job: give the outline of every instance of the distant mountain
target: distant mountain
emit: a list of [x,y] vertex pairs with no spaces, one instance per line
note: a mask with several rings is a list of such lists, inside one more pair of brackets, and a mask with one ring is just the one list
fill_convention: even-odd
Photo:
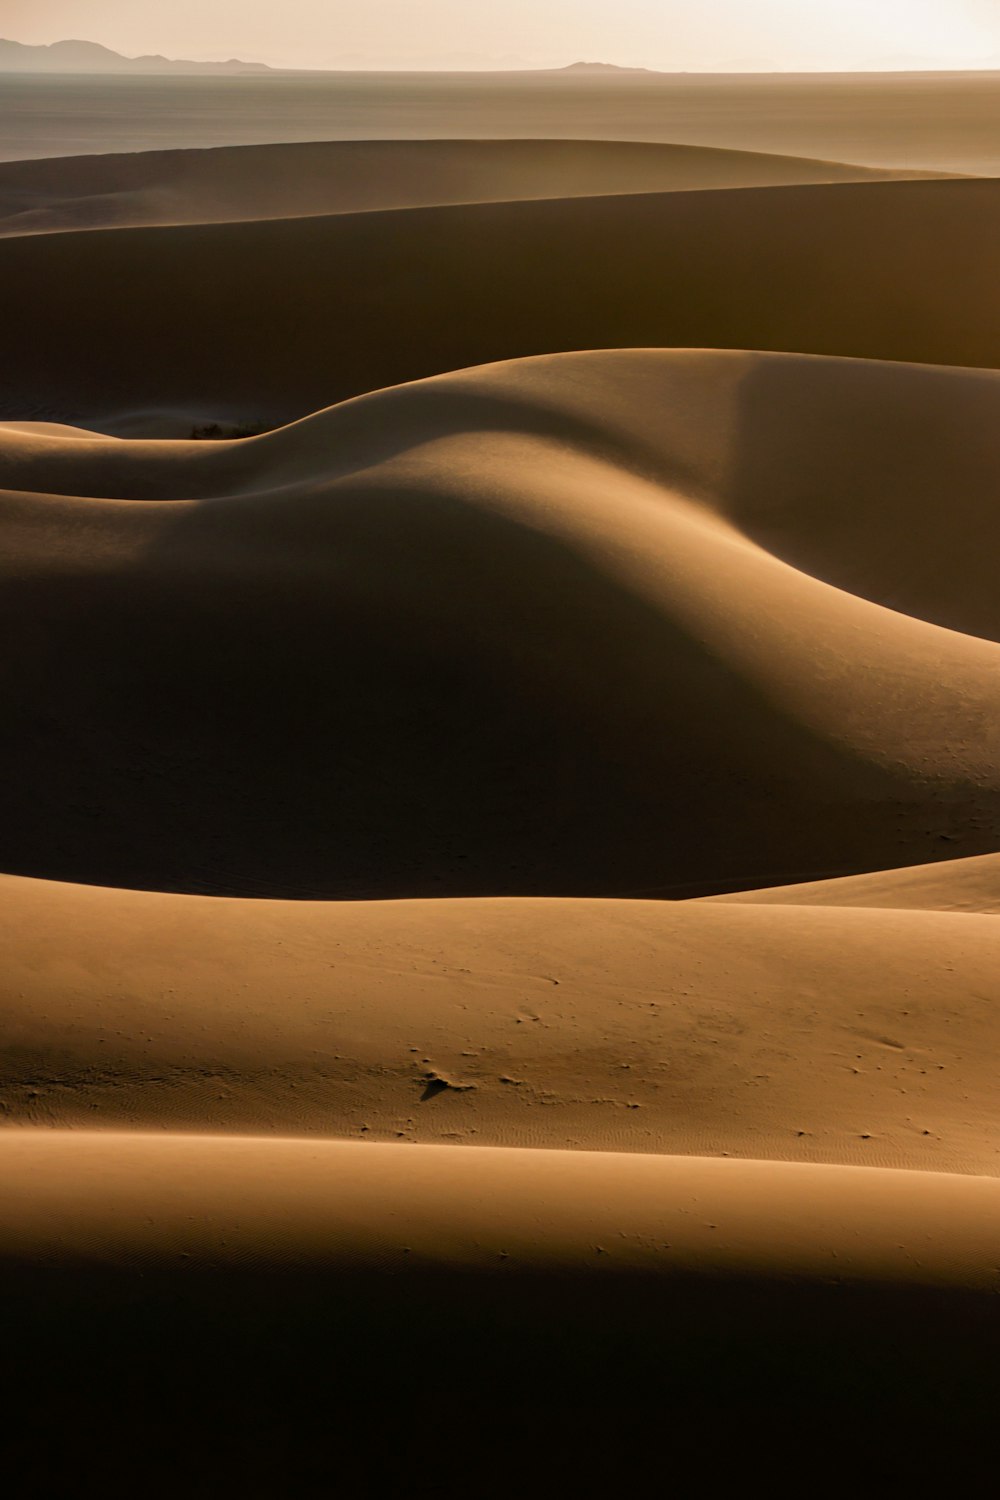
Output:
[[608,63],[599,62],[577,61],[563,68],[550,70],[563,73],[588,74],[646,74],[653,71],[645,68],[631,67],[624,67]]
[[265,65],[233,59],[223,62],[200,62],[168,59],[157,55],[128,58],[98,44],[80,40],[71,40],[36,46],[0,39],[0,73],[95,74],[241,74],[273,71]]

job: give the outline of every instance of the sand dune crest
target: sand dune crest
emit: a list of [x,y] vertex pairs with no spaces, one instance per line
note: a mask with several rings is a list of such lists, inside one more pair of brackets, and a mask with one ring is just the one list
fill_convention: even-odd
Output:
[[989,854],[976,858],[946,861],[937,864],[885,871],[832,880],[737,893],[707,899],[718,902],[814,905],[1000,914],[1000,855]]
[[[976,586],[949,591],[936,563],[951,513],[955,429],[997,405],[996,377],[753,356],[635,352],[561,358],[475,371],[367,398],[243,444],[124,443],[4,434],[5,493],[0,498],[10,621],[9,700],[14,728],[5,745],[3,866],[10,871],[103,883],[264,895],[588,894],[686,896],[989,851],[1000,790],[1000,748],[992,709],[1000,647],[917,616],[994,630],[986,540],[995,460],[987,437],[968,461],[967,524],[958,538]],[[869,470],[873,500],[889,478],[918,498],[903,551],[883,544],[860,485]],[[886,416],[837,468],[824,460],[875,399]],[[800,501],[796,465],[804,476],[818,453],[831,474],[825,497]],[[922,432],[915,455],[878,437],[889,420]],[[873,540],[850,573],[851,538]],[[792,566],[803,555],[840,588]]]
[[[285,422],[356,394],[484,362],[579,349],[663,346],[745,348],[987,367],[1000,365],[992,246],[1000,233],[1000,188],[992,181],[856,183],[451,206],[255,223],[178,226],[11,238],[0,244],[0,320],[18,349],[16,383],[0,388],[0,418],[66,421],[126,430],[161,435],[185,436],[200,421]],[[174,414],[166,429],[154,415]]]
[[705,147],[604,141],[474,140],[412,140],[408,141],[344,141],[111,154],[0,163],[0,236],[139,225],[230,222],[461,203],[808,183],[917,178],[941,175],[914,171],[887,171],[832,162]]
[[997,1349],[1000,1135],[995,1114],[1000,946],[1000,615],[995,584],[1000,415],[994,256],[1000,201],[996,182],[892,182],[829,164],[680,148],[502,141],[326,144],[0,166],[0,319],[15,353],[0,400],[0,672],[6,717],[0,753],[0,1250],[5,1404],[30,1447],[31,1403],[72,1453],[82,1429],[108,1434],[102,1401],[145,1456],[177,1392],[256,1469],[289,1433],[309,1456],[363,1446],[351,1411],[391,1412],[407,1406],[457,1425],[458,1405],[592,1403],[603,1443],[622,1406],[708,1420],[735,1454],[744,1416],[816,1409],[837,1434],[898,1409],[951,1419],[990,1408]]

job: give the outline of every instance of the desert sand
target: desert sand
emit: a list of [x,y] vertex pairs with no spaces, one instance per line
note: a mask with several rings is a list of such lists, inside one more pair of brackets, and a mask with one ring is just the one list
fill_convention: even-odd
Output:
[[[374,1451],[412,1408],[427,1434],[470,1438],[441,1412],[524,1412],[506,1454],[539,1430],[558,1448],[558,1408],[593,1410],[612,1455],[649,1455],[651,1434],[743,1437],[793,1413],[871,1439],[868,1473],[888,1477],[994,1405],[1000,1234],[997,975],[1000,971],[1000,616],[995,585],[1000,408],[993,254],[1000,200],[993,181],[859,181],[853,168],[653,148],[440,143],[369,147],[295,147],[43,162],[1,169],[0,313],[10,349],[0,410],[0,552],[5,730],[0,758],[0,1260],[5,1280],[4,1393],[34,1454],[51,1422],[84,1446],[119,1424],[123,1453],[212,1445],[217,1475],[250,1465],[249,1492],[274,1493],[299,1463],[313,1479],[372,1422]],[[269,429],[226,442],[192,435],[213,423]],[[891,1423],[918,1424],[923,1447],[889,1441]],[[564,1474],[587,1469],[587,1444],[560,1451]]]
[[734,893],[704,899],[714,902],[849,907],[873,907],[881,909],[1000,914],[1000,856],[986,855],[979,857],[870,873],[858,876]]
[[198,422],[286,423],[351,396],[482,363],[564,351],[647,346],[755,349],[992,368],[1000,364],[993,248],[1000,233],[1000,185],[994,180],[841,183],[470,204],[253,222],[151,227],[12,237],[0,242],[0,321],[17,356],[17,380],[5,373],[0,391],[0,418],[55,420],[140,435],[184,437]]
[[63,885],[7,877],[3,885],[6,1023],[0,1101],[8,1125],[246,1133],[710,1156],[1000,1175],[1000,1131],[992,1110],[1000,1021],[990,992],[1000,953],[996,924],[986,915],[713,903],[505,899],[335,903],[230,900]]
[[[493,366],[374,394],[246,442],[147,442],[4,434],[7,632],[18,641],[1,787],[4,869],[37,877],[244,896],[384,897],[482,895],[687,896],[990,852],[1000,803],[1000,738],[992,709],[1000,652],[988,534],[1000,452],[994,439],[1000,384],[992,373],[718,352],[616,351]],[[956,501],[954,451],[967,432],[969,477]]]
[[422,140],[333,142],[98,155],[0,163],[0,236],[92,228],[243,221],[483,202],[740,187],[933,177],[949,174],[872,168],[763,153],[637,142],[591,141],[498,141]]

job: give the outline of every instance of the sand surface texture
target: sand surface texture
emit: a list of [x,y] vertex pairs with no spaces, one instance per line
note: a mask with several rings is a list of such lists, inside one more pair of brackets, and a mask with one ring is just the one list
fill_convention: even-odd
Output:
[[0,1053],[3,1117],[8,1124],[246,1132],[741,1157],[1000,1174],[1000,1135],[993,1109],[999,1021],[993,996],[1000,941],[993,918],[950,913],[694,903],[503,899],[327,903],[212,899],[51,884],[7,877],[3,885],[5,1038]]
[[[1000,447],[1000,339],[994,269],[1000,199],[994,182],[861,182],[852,168],[654,147],[440,143],[157,154],[0,167],[0,326],[6,352],[0,433],[0,557],[5,725],[0,755],[0,1253],[8,1317],[3,1389],[47,1389],[47,1420],[86,1435],[109,1401],[141,1445],[180,1381],[200,1417],[265,1462],[281,1434],[399,1390],[401,1330],[423,1357],[420,1397],[549,1400],[554,1390],[609,1410],[653,1393],[676,1414],[799,1407],[869,1416],[987,1410],[1000,1336],[1000,1133],[995,1100],[1000,1041],[1000,619],[995,566]],[[227,442],[192,434],[211,422],[272,429]]]

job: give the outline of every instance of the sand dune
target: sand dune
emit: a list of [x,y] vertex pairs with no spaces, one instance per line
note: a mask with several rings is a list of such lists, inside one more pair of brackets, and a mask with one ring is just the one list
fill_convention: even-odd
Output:
[[664,346],[752,348],[989,367],[1000,365],[993,247],[1000,235],[1000,184],[988,180],[841,184],[457,206],[243,224],[198,225],[12,238],[0,243],[0,325],[17,360],[0,387],[0,418],[68,421],[99,426],[152,412],[150,433],[185,435],[196,420],[287,421],[361,392],[488,361],[586,348]]
[[0,160],[48,159],[70,155],[353,140],[506,139],[676,143],[885,167],[996,175],[1000,170],[997,72],[956,72],[680,75],[596,79],[567,73],[299,73],[234,80],[159,79],[49,79],[6,76],[0,124]]
[[1000,1021],[991,997],[1000,951],[1000,927],[988,916],[693,903],[517,900],[368,903],[252,902],[75,887],[6,877],[0,885],[4,953],[0,1104],[6,1124],[336,1136],[372,1140],[629,1151],[1000,1174],[1000,1134],[993,1107]]
[[715,902],[812,905],[842,907],[874,907],[887,909],[1000,914],[1000,855],[991,855],[866,874],[852,877],[702,898]]
[[[995,1113],[1000,947],[1000,616],[995,581],[1000,448],[1000,328],[993,262],[1000,203],[997,183],[841,181],[826,165],[626,145],[420,142],[181,153],[0,168],[0,319],[9,356],[0,399],[0,558],[5,726],[0,753],[0,1255],[4,1329],[0,1390],[25,1452],[71,1463],[52,1493],[75,1493],[83,1442],[148,1465],[203,1427],[212,1493],[235,1488],[225,1444],[250,1468],[247,1493],[322,1492],[314,1466],[369,1452],[448,1453],[430,1483],[480,1482],[485,1447],[455,1411],[523,1407],[550,1451],[590,1468],[550,1427],[560,1400],[618,1456],[701,1426],[746,1468],[744,1435],[817,1410],[839,1441],[870,1423],[883,1474],[900,1476],[886,1416],[919,1421],[921,1462],[934,1424],[991,1412],[997,1352],[1000,1132]],[[236,442],[196,441],[191,429],[212,422],[274,427]],[[624,1429],[653,1400],[658,1419],[631,1444]],[[416,1439],[390,1439],[388,1420],[414,1410]],[[505,1482],[523,1472],[504,1433]],[[367,1447],[354,1408],[378,1423]],[[456,1462],[456,1428],[475,1457]]]
[[[953,498],[955,413],[992,411],[1000,393],[994,377],[755,356],[637,352],[544,360],[474,371],[352,402],[270,435],[238,443],[130,443],[5,434],[3,516],[9,729],[3,750],[1,867],[11,872],[121,885],[273,896],[507,894],[695,895],[990,851],[1000,810],[1000,741],[993,709],[1000,647],[886,607],[898,603],[986,629],[990,596],[988,566],[994,462],[985,438],[962,501]],[[846,570],[850,539],[877,530],[852,482],[868,461],[873,493],[918,479],[905,550],[860,546],[856,585]],[[960,502],[969,513],[959,544],[982,587],[943,593],[938,541]],[[857,445],[823,501],[797,500],[796,463],[804,479],[847,430]],[[838,588],[793,567],[814,503],[821,516],[809,561],[823,559]],[[875,391],[895,424],[922,432],[914,455],[868,416]],[[823,439],[788,441],[789,415],[801,408]],[[772,485],[774,462],[789,465],[785,497]]]
[[[37,1477],[114,1442],[115,1474],[142,1468],[177,1482],[196,1456],[199,1477],[238,1479],[254,1494],[357,1464],[377,1473],[388,1444],[402,1473],[439,1430],[449,1466],[482,1462],[484,1432],[503,1438],[504,1474],[513,1465],[539,1483],[557,1456],[560,1476],[596,1472],[579,1421],[600,1426],[594,1459],[622,1475],[649,1456],[651,1407],[666,1406],[654,1430],[678,1452],[724,1420],[742,1466],[766,1415],[837,1423],[842,1456],[869,1430],[874,1472],[907,1470],[891,1422],[919,1423],[922,1467],[942,1426],[988,1416],[997,1350],[995,1245],[1000,1226],[999,1185],[978,1177],[580,1153],[374,1146],[340,1143],[6,1130],[0,1137],[0,1261],[7,1298],[1,1367],[14,1455],[22,1445]],[[55,1421],[61,1442],[40,1442]],[[796,1453],[796,1425],[782,1454]]]
[[[261,1261],[337,1273],[375,1264],[384,1272],[465,1267],[489,1272],[506,1259],[505,1275],[533,1269],[585,1270],[600,1282],[631,1271],[668,1277],[730,1275],[817,1278],[834,1273],[841,1284],[891,1280],[905,1286],[997,1294],[995,1248],[1000,1226],[1000,1184],[995,1179],[895,1172],[595,1153],[383,1146],[285,1139],[11,1130],[0,1134],[0,1178],[11,1213],[0,1229],[0,1262],[8,1269],[25,1258],[45,1260],[50,1267],[108,1266],[149,1269],[157,1260],[174,1267],[181,1247],[204,1266],[232,1269]],[[778,1216],[789,1232],[778,1242],[765,1229]],[[547,1224],[544,1238],[533,1227],[541,1216]]]
[[225,222],[507,200],[938,176],[918,171],[890,171],[794,157],[700,147],[606,141],[414,140],[327,142],[81,156],[0,163],[0,236],[119,226]]

